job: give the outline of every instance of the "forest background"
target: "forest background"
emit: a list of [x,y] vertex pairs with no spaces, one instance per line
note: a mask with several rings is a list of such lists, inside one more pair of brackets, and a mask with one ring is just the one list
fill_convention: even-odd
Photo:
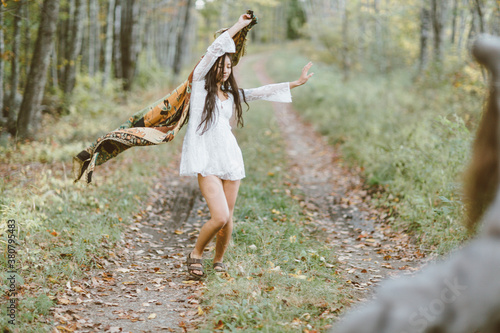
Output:
[[[341,150],[343,162],[360,170],[372,195],[367,199],[387,211],[386,218],[397,228],[410,232],[423,250],[444,253],[454,249],[470,236],[463,226],[462,175],[470,154],[470,146],[481,115],[487,80],[485,72],[472,61],[468,51],[470,43],[479,32],[500,35],[500,0],[258,0],[240,1],[218,0],[2,0],[0,11],[0,171],[2,239],[6,240],[7,221],[12,215],[21,221],[26,254],[38,244],[42,244],[26,262],[35,262],[47,248],[43,246],[48,231],[54,236],[74,232],[66,226],[80,208],[96,210],[96,220],[109,219],[108,231],[98,231],[113,240],[113,223],[138,207],[137,194],[147,190],[147,181],[130,178],[123,186],[137,186],[134,193],[112,188],[109,198],[117,196],[126,202],[107,213],[111,206],[93,189],[82,198],[83,188],[75,191],[70,179],[66,179],[72,157],[99,135],[116,127],[131,114],[120,113],[121,104],[132,102],[138,109],[164,95],[187,75],[213,39],[215,30],[230,26],[242,12],[252,8],[260,22],[250,33],[248,47],[249,54],[264,53],[269,55],[267,69],[276,81],[290,80],[309,59],[315,63],[315,77],[294,96],[294,106],[315,129]],[[64,258],[82,265],[86,246],[93,243],[97,249],[103,238],[91,236]],[[77,266],[66,263],[64,269],[75,273]],[[141,173],[131,162],[124,167]],[[39,308],[43,308],[44,299],[36,299]]]

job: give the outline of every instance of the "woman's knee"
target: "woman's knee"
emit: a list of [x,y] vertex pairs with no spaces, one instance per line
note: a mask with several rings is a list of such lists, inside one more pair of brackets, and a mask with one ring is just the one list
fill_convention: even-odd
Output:
[[212,220],[217,229],[220,230],[226,226],[227,224],[232,222],[232,219],[230,215],[228,214],[218,214],[214,216],[213,215]]

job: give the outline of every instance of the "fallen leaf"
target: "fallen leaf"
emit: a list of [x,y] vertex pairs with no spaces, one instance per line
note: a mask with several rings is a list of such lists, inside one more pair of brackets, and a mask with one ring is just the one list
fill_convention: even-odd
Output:
[[219,321],[215,327],[213,328],[216,330],[220,330],[224,328],[224,322],[221,320],[219,320]]
[[122,283],[125,285],[133,285],[138,284],[134,281],[126,281]]

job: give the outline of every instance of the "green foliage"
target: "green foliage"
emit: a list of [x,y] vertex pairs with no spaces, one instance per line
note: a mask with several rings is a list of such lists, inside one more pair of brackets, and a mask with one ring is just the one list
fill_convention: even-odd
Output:
[[142,53],[139,55],[138,66],[139,70],[137,72],[134,82],[135,89],[139,90],[154,89],[159,87],[163,87],[167,85],[177,85],[182,82],[174,82],[180,79],[174,77],[171,69],[166,68],[161,66],[158,62],[152,59],[147,59],[146,53]]
[[[338,309],[348,302],[347,291],[336,272],[335,250],[311,235],[308,216],[304,216],[299,203],[287,195],[289,177],[284,143],[268,102],[252,102],[250,111],[245,114],[245,127],[236,132],[245,158],[247,177],[242,181],[235,212],[234,246],[229,248],[224,260],[230,264],[229,279],[211,275],[207,279],[207,289],[204,294],[204,304],[211,310],[207,312],[207,319],[199,330],[203,332],[223,331],[228,332],[238,331],[251,332],[261,331],[272,332],[301,332],[305,329],[324,331],[336,316]],[[256,82],[242,82],[241,86],[258,86]],[[252,68],[247,62],[246,68]]]
[[286,21],[287,27],[287,39],[294,40],[302,37],[303,26],[306,22],[306,16],[298,0],[288,0],[287,13],[286,12],[287,17]]
[[[306,86],[298,88],[294,96],[294,107],[324,135],[334,144],[340,145],[344,158],[351,163],[363,166],[368,184],[386,187],[386,194],[376,200],[376,204],[388,208],[395,226],[412,230],[424,246],[444,253],[455,247],[467,237],[462,225],[463,207],[461,200],[461,176],[468,159],[472,137],[470,128],[475,128],[476,124],[471,119],[478,119],[481,113],[481,98],[470,92],[471,87],[481,85],[461,76],[462,84],[450,84],[450,80],[412,82],[412,73],[408,71],[396,71],[384,76],[358,74],[347,82],[342,82],[340,72],[334,67],[315,63],[312,70],[317,73]],[[288,50],[274,54],[268,65],[269,71],[274,74],[276,81],[287,80],[303,66],[308,60]],[[451,72],[444,77],[452,78],[457,75]]]

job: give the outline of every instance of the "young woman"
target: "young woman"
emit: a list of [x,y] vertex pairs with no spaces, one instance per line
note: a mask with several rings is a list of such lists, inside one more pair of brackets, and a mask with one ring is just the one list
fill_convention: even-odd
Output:
[[208,49],[205,55],[194,70],[190,106],[190,118],[184,140],[180,168],[180,175],[197,176],[200,189],[207,203],[211,217],[202,227],[193,251],[188,254],[187,265],[189,274],[196,279],[204,277],[204,269],[201,261],[205,247],[216,235],[216,245],[213,266],[216,271],[223,272],[227,269],[223,262],[223,257],[231,238],[233,223],[232,217],[241,179],[245,177],[244,166],[241,151],[231,130],[230,119],[234,112],[238,125],[243,125],[241,103],[256,100],[263,100],[279,102],[291,102],[290,89],[305,84],[314,73],[307,74],[313,63],[308,63],[302,70],[301,77],[297,81],[268,85],[253,89],[239,89],[233,75],[230,54],[235,52],[235,45],[232,37],[252,21],[250,15],[244,13],[234,25],[218,37]]

